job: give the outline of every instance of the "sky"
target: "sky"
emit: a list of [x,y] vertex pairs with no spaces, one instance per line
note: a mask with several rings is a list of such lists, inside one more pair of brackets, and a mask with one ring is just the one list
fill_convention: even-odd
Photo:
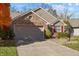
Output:
[[13,9],[13,7],[17,9],[15,10],[19,10],[22,11],[23,9],[30,10],[28,9],[33,9],[39,7],[45,7],[46,8],[51,7],[57,10],[57,13],[64,13],[62,12],[66,9],[68,9],[70,13],[73,13],[73,17],[71,18],[79,18],[79,4],[77,3],[11,3],[11,9]]

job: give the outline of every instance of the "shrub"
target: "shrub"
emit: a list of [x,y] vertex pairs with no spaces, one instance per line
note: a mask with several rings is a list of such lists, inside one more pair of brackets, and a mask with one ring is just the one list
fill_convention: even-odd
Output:
[[13,39],[14,35],[15,36],[13,31],[10,27],[7,31],[4,31],[4,30],[0,28],[0,38],[5,40],[8,39]]
[[68,33],[68,34],[69,42],[74,31],[73,28],[69,22],[70,21],[66,21],[65,19],[64,23],[68,24],[67,25],[65,29],[65,32]]
[[48,25],[48,29],[52,32],[52,26],[50,25]]
[[0,38],[3,39],[4,39],[5,36],[6,38],[6,34],[0,27]]
[[52,33],[49,29],[45,29],[44,32],[46,38],[48,39],[52,37]]
[[57,38],[66,38],[70,35],[68,33],[64,32],[58,32],[57,34]]
[[15,35],[13,29],[10,28],[7,32],[8,39],[13,39]]

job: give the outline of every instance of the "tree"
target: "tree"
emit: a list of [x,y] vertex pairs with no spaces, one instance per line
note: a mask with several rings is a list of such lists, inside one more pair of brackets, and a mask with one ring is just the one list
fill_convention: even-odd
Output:
[[42,2],[41,7],[45,8],[45,9],[50,7],[49,4],[45,3],[43,3]]
[[1,27],[0,30],[0,38],[4,40],[11,39],[12,40],[13,39],[15,35],[13,30],[14,29],[10,28],[6,31],[4,31]]
[[[8,3],[4,4],[6,3],[2,3],[1,5],[0,3],[0,10],[1,8],[0,12],[1,10],[2,12],[0,15],[0,29],[1,27],[4,31],[8,30],[8,29],[10,26],[12,22],[12,20],[10,16],[10,4]],[[2,17],[1,15],[2,13]]]
[[63,11],[65,12],[61,13],[59,17],[62,19],[67,20],[71,19],[74,14],[74,12],[70,12],[69,9],[64,9]]
[[65,33],[66,31],[68,33],[69,41],[70,41],[71,36],[73,32],[73,28],[69,22],[68,20],[72,19],[71,18],[74,14],[74,13],[69,11],[68,9],[64,9],[64,11],[61,15],[60,18],[63,19],[64,23],[67,25],[65,29]]
[[27,10],[26,6],[23,6],[22,8],[22,12],[26,12]]
[[16,6],[12,6],[11,8],[11,12],[13,12],[17,11]]
[[48,10],[48,12],[52,14],[53,16],[53,8],[51,6]]
[[57,17],[57,12],[55,8],[54,10],[51,6],[48,10],[48,12],[52,14],[53,16]]
[[69,34],[68,35],[69,40],[68,41],[72,40],[71,39],[71,37],[73,33],[73,28],[67,19],[66,21],[65,19],[64,23],[67,24],[66,29],[65,27],[65,32]]
[[[0,15],[0,38],[4,39],[8,39],[9,35],[8,35],[7,31],[9,31],[10,26],[11,28],[12,20],[10,16],[10,4],[8,3],[4,4],[6,3],[2,3],[1,5],[0,3],[0,8],[2,12]],[[1,15],[2,13],[2,17]]]

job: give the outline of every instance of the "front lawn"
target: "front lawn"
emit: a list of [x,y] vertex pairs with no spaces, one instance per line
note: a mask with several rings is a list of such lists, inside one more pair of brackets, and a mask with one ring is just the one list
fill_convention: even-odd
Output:
[[15,42],[14,40],[0,40],[0,56],[16,56],[17,54],[17,52]]
[[79,51],[79,37],[78,36],[76,37],[71,38],[71,39],[72,40],[64,45],[68,47]]
[[79,43],[72,43],[64,45],[68,47],[79,51]]

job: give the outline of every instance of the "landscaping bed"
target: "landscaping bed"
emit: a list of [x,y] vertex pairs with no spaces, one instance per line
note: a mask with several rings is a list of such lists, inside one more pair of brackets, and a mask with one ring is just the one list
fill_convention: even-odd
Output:
[[16,56],[17,55],[16,44],[15,45],[15,40],[0,40],[0,56]]

